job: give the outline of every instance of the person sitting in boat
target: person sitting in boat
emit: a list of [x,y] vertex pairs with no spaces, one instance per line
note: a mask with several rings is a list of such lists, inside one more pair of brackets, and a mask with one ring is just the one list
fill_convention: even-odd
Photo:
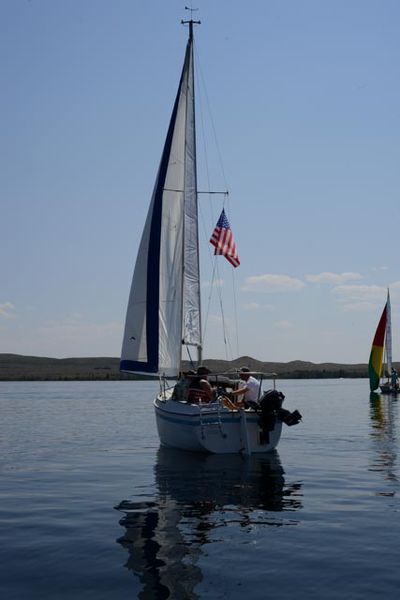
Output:
[[391,384],[393,388],[398,389],[399,386],[398,381],[398,374],[396,370],[397,369],[392,368],[391,375]]
[[188,391],[188,402],[193,403],[197,403],[202,402],[207,403],[211,401],[214,397],[214,390],[208,380],[208,376],[211,372],[207,367],[203,366],[199,366],[196,371],[195,375],[190,377],[190,381]]
[[238,397],[242,396],[242,399],[236,403],[237,406],[252,407],[258,406],[261,388],[261,382],[251,375],[250,369],[246,367],[242,367],[239,372],[239,376],[244,385],[241,385],[238,389],[234,390],[230,393],[230,397],[234,400]]
[[186,402],[188,399],[189,386],[191,382],[191,377],[196,375],[194,370],[188,370],[190,371],[180,373],[178,380],[173,390],[172,399],[178,401],[182,401]]

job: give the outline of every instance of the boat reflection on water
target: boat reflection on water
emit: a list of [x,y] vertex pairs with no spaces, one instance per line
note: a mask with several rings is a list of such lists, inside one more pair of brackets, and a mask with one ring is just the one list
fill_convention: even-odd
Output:
[[161,598],[197,598],[193,591],[202,578],[202,573],[197,563],[202,551],[202,545],[220,540],[221,527],[231,526],[250,531],[253,527],[293,525],[297,523],[292,513],[301,508],[301,483],[286,484],[283,470],[277,451],[245,458],[239,455],[212,455],[194,454],[160,447],[155,465],[156,499],[148,502],[124,500],[115,508],[125,514],[119,522],[126,530],[124,535],[117,540],[130,553],[125,567],[134,572],[143,586],[140,598],[156,597]]
[[[384,473],[385,479],[389,481],[399,481],[396,472],[397,451],[396,453],[397,442],[396,419],[397,421],[398,404],[396,396],[383,395],[373,392],[370,395],[371,436],[374,443],[375,450],[374,460],[372,464],[371,470]],[[380,495],[394,495],[394,492],[381,492]]]
[[[298,509],[300,505],[299,486],[295,484],[285,488],[284,471],[277,451],[262,455],[253,455],[249,457],[238,455],[207,455],[187,453],[161,447],[158,452],[155,473],[160,499],[172,498],[187,509],[201,510],[206,514],[223,509],[232,509],[237,514],[247,515],[256,509],[275,512]],[[277,524],[276,520],[271,517],[271,524]]]

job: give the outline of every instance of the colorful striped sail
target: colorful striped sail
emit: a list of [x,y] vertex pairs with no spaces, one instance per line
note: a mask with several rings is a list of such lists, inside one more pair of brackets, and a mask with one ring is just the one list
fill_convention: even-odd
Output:
[[382,313],[373,341],[369,361],[368,369],[370,384],[370,390],[373,391],[378,388],[382,370],[384,351],[384,347],[387,319],[387,304],[386,304]]

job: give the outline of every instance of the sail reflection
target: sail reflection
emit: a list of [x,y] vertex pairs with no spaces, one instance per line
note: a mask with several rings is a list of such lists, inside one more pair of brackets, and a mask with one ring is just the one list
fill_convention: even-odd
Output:
[[373,392],[370,395],[370,413],[372,428],[371,435],[376,451],[371,470],[383,472],[386,480],[393,481],[398,481],[397,471],[397,454],[396,450],[397,444],[396,422],[398,407],[396,396],[381,395]]
[[262,526],[278,527],[297,523],[292,514],[302,506],[300,483],[285,484],[283,469],[277,452],[245,458],[238,455],[202,455],[183,452],[160,447],[155,466],[156,497],[154,502],[123,501],[115,508],[125,514],[119,522],[126,530],[124,535],[116,541],[130,552],[126,565],[140,580],[143,587],[139,598],[196,598],[194,588],[203,578],[198,562],[204,545],[219,540],[221,526],[236,528],[240,531]]

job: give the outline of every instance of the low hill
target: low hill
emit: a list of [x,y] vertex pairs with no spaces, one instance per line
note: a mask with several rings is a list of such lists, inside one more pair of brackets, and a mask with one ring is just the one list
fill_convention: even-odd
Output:
[[219,372],[235,369],[245,366],[254,371],[277,374],[278,378],[285,379],[332,378],[364,378],[368,376],[368,368],[366,364],[315,363],[297,360],[285,363],[281,362],[263,362],[247,356],[244,356],[232,361],[214,360],[205,360],[204,364],[209,367],[212,371]]
[[[67,358],[61,359],[10,354],[0,354],[0,381],[71,380],[112,380],[139,379],[136,376],[119,373],[119,358],[106,357],[84,358]],[[243,366],[248,366],[251,370],[277,374],[278,378],[288,379],[327,378],[364,378],[368,376],[367,364],[314,363],[305,361],[277,362],[263,362],[247,356],[243,356],[232,361],[211,359],[202,361],[212,372],[221,372],[239,369]],[[186,363],[183,368],[190,369],[190,364]],[[400,365],[395,365],[398,370]]]
[[119,359],[115,358],[102,357],[90,358],[70,358],[60,359],[44,357],[27,356],[12,354],[0,354],[0,381],[21,380],[29,381],[42,380],[113,380],[134,378],[119,373]]

